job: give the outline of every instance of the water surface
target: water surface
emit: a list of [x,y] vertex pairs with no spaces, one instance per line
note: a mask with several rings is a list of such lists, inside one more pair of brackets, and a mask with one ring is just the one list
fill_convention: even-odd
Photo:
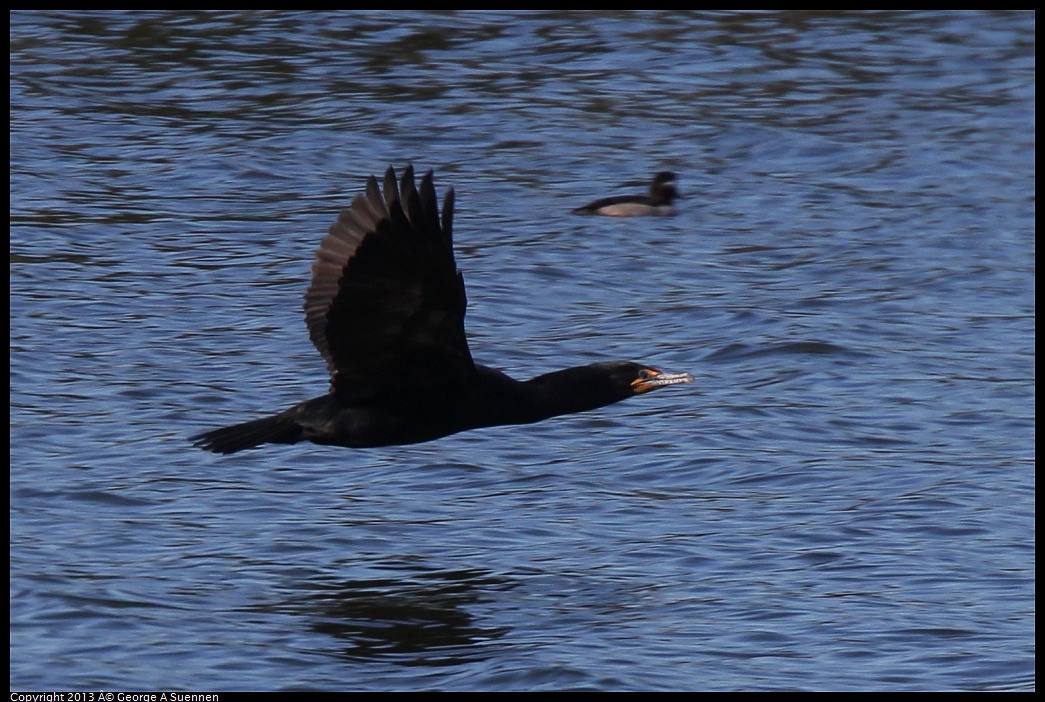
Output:
[[[693,690],[1034,689],[1035,14],[1023,12],[843,13],[13,11],[11,15],[11,689]],[[324,392],[326,371],[304,328],[301,303],[318,240],[371,174],[411,162],[457,192],[456,255],[469,287],[469,339],[475,359],[521,378],[596,360],[627,358],[697,375],[697,381],[594,412],[530,426],[487,429],[416,446],[356,451],[299,444],[217,457],[190,448],[188,435],[278,409]],[[574,217],[569,210],[599,196],[641,190],[657,170],[676,171],[684,196],[679,216],[645,221]]]

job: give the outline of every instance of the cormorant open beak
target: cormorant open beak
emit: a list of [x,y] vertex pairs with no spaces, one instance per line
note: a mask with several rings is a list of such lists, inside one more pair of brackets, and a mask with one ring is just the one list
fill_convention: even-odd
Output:
[[631,382],[631,386],[636,394],[647,392],[660,387],[670,385],[694,382],[694,377],[688,373],[664,373],[655,369],[649,368],[645,368],[640,373],[640,377]]

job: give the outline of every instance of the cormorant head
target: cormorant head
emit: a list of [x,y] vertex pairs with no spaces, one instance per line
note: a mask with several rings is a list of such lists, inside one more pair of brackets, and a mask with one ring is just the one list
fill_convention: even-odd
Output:
[[694,382],[694,377],[688,373],[667,373],[643,364],[627,361],[615,361],[592,364],[592,367],[610,378],[615,386],[622,389],[626,389],[625,396],[645,393],[663,386]]
[[688,373],[666,373],[650,367],[641,366],[636,372],[636,377],[629,383],[635,394],[641,394],[663,386],[694,382],[694,377]]

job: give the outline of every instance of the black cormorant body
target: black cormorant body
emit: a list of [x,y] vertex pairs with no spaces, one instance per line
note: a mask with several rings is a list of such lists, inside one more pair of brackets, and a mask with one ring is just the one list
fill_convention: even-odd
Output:
[[533,423],[550,417],[598,408],[667,385],[692,382],[690,374],[669,374],[632,362],[601,362],[550,373],[525,381],[517,381],[500,372],[473,362],[464,331],[466,299],[463,277],[456,267],[452,243],[453,189],[447,193],[441,215],[430,171],[416,187],[412,167],[407,167],[399,184],[392,167],[386,172],[382,188],[371,175],[363,193],[341,214],[319,247],[304,305],[310,337],[326,361],[330,374],[330,392],[270,416],[194,436],[194,445],[218,453],[231,453],[268,443],[288,444],[303,441],[349,447],[372,447],[423,442],[470,429],[500,425]]

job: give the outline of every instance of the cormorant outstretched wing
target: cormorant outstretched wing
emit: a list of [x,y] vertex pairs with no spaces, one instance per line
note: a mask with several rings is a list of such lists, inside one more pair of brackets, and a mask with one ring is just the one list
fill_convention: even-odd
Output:
[[406,167],[400,185],[391,166],[385,173],[382,193],[373,175],[368,180],[365,193],[356,197],[350,208],[344,210],[320,245],[312,271],[312,281],[305,297],[304,309],[310,337],[328,364],[333,392],[346,400],[360,401],[411,386],[415,395],[423,387],[469,379],[476,373],[463,328],[467,301],[463,277],[456,267],[452,243],[453,189],[446,194],[441,219],[431,171],[424,176],[418,190],[415,186],[412,166]]

